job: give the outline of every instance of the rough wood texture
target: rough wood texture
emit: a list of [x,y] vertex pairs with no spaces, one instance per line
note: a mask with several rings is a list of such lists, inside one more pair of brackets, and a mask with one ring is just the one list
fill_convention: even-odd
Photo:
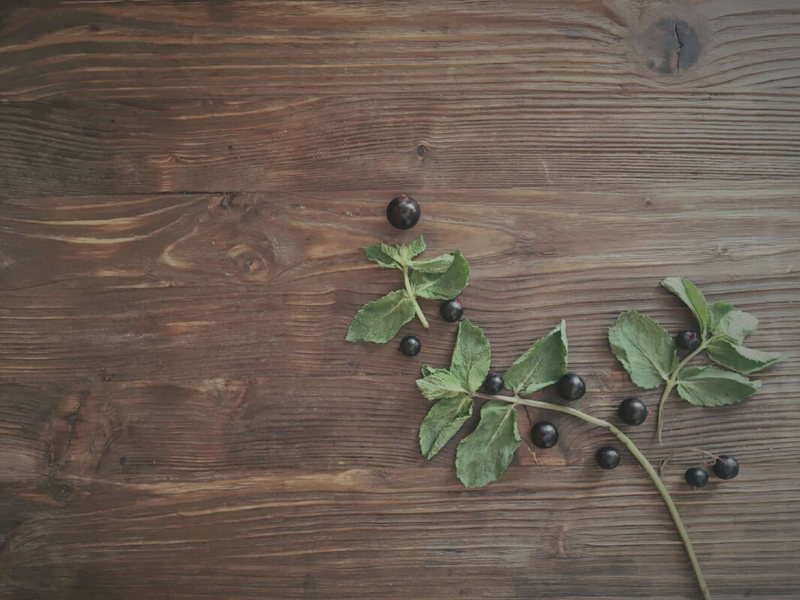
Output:
[[[674,330],[692,324],[687,311],[657,284],[664,275],[684,274],[698,283],[711,299],[731,301],[757,315],[763,322],[751,345],[789,353],[789,359],[763,374],[763,391],[750,402],[721,411],[669,403],[665,446],[655,444],[651,422],[631,434],[654,461],[688,445],[737,454],[743,465],[739,479],[692,493],[680,479],[693,457],[679,453],[665,477],[691,532],[715,599],[795,600],[800,588],[800,508],[797,317],[800,212],[800,7],[795,0],[680,2],[592,0],[436,2],[69,2],[16,0],[0,4],[0,597],[14,599],[512,599],[695,599],[696,586],[676,534],[652,486],[630,458],[615,472],[598,472],[591,454],[608,437],[580,423],[548,414],[561,430],[560,445],[535,457],[523,449],[501,481],[483,490],[464,491],[453,475],[453,443],[427,465],[418,452],[415,432],[428,407],[412,384],[421,362],[446,363],[455,328],[435,317],[419,358],[403,359],[394,348],[343,343],[348,320],[361,303],[396,286],[396,275],[367,265],[360,248],[379,239],[400,241],[422,232],[433,251],[461,247],[473,265],[466,310],[493,342],[495,367],[503,369],[537,337],[567,318],[571,366],[590,382],[580,407],[605,418],[635,389],[606,349],[605,328],[621,309],[640,309]],[[403,190],[423,204],[424,218],[413,232],[392,231],[383,215],[386,201]],[[521,412],[525,426],[542,415]]]

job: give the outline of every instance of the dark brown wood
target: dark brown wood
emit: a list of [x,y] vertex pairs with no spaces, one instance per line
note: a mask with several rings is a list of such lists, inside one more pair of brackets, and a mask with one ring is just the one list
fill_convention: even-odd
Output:
[[[399,285],[396,275],[365,262],[361,248],[378,240],[402,241],[423,233],[432,252],[461,247],[471,264],[471,284],[464,294],[468,317],[486,330],[499,371],[563,317],[568,321],[571,366],[590,384],[580,408],[612,420],[618,401],[634,392],[653,405],[658,393],[637,391],[606,348],[605,328],[626,308],[645,311],[673,331],[692,325],[689,313],[657,284],[665,275],[688,275],[714,300],[731,301],[761,318],[752,346],[788,353],[788,359],[762,374],[763,392],[735,408],[705,409],[669,402],[664,446],[657,445],[650,421],[630,434],[654,462],[678,450],[664,476],[691,533],[715,599],[795,600],[800,585],[800,507],[797,318],[800,209],[800,8],[795,1],[627,2],[510,2],[11,2],[0,6],[0,598],[20,599],[304,598],[679,599],[699,597],[692,574],[666,511],[645,475],[628,456],[615,472],[598,472],[592,454],[609,436],[561,415],[547,415],[561,430],[559,446],[533,455],[523,447],[502,480],[481,490],[464,490],[453,475],[454,442],[428,465],[418,453],[417,428],[428,407],[413,385],[421,363],[446,364],[456,329],[436,316],[436,303],[424,302],[432,330],[407,326],[424,340],[420,357],[404,359],[394,346],[345,344],[346,325],[360,304]],[[693,493],[682,481],[683,470],[697,462],[687,446],[736,454],[743,464],[740,477]],[[421,201],[424,218],[412,232],[393,231],[383,216],[387,201],[401,191]],[[546,413],[520,411],[523,430]]]

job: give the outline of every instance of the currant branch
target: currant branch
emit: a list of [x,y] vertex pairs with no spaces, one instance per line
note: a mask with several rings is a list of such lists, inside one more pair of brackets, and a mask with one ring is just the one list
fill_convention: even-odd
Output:
[[492,394],[476,393],[473,397],[504,402],[514,405],[523,405],[566,414],[596,426],[604,428],[611,432],[629,451],[640,464],[655,485],[665,504],[681,539],[697,580],[698,587],[703,595],[704,600],[711,600],[711,595],[695,552],[687,530],[679,514],[676,506],[667,488],[650,462],[631,439],[613,424],[573,408],[542,401],[524,398]]
[[[697,323],[698,331],[680,331],[674,338],[653,319],[634,311],[623,312],[609,329],[608,338],[612,350],[637,386],[647,389],[654,389],[664,385],[658,405],[656,429],[658,442],[662,441],[665,404],[674,388],[684,401],[694,405],[709,407],[722,406],[740,402],[756,393],[762,382],[746,377],[784,359],[781,354],[757,350],[743,346],[745,337],[757,329],[758,319],[726,302],[709,303],[701,292],[690,280],[680,277],[668,277],[661,282],[662,286],[678,296],[691,311]],[[687,366],[703,352],[718,366]],[[678,350],[689,352],[681,361],[678,356]]]

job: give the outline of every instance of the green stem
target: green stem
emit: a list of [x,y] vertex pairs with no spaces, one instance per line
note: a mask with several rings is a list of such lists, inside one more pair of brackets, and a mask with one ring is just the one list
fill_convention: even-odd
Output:
[[[698,448],[684,448],[684,450],[689,450],[695,452],[700,453],[711,459],[711,462],[706,463],[709,465],[713,465],[716,460],[717,456],[712,453],[702,449]],[[658,469],[659,475],[663,477],[664,471],[668,463],[673,457],[680,449],[675,451],[674,451],[660,462]]]
[[606,428],[622,442],[639,463],[652,480],[660,494],[670,514],[681,539],[695,574],[699,588],[705,600],[711,600],[710,591],[706,583],[686,528],[681,519],[669,492],[653,466],[630,438],[609,422],[602,420],[570,407],[554,404],[548,402],[507,396],[476,393],[475,395],[480,398],[496,400],[564,413],[580,419],[593,425]]
[[402,271],[403,275],[406,294],[412,300],[416,314],[424,329],[429,330],[429,323],[417,301],[416,296],[410,283],[408,272],[408,267],[403,267]]
[[679,373],[684,366],[685,366],[701,352],[706,349],[712,338],[703,341],[699,347],[684,358],[674,369],[666,381],[664,390],[660,398],[657,411],[657,440],[660,445],[662,442],[663,416],[665,403],[667,399],[674,387]]

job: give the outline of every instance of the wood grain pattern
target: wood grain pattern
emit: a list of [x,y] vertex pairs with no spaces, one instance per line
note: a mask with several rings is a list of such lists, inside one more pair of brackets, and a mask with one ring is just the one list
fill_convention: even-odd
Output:
[[[75,1],[52,9],[18,9],[5,18],[0,36],[2,64],[0,119],[6,133],[0,141],[3,188],[13,193],[136,193],[158,191],[327,191],[363,189],[461,188],[552,187],[560,189],[694,189],[723,182],[793,182],[799,153],[800,121],[795,93],[800,69],[800,13],[794,0],[760,2],[757,11],[748,2],[727,0],[700,4],[651,2],[519,2],[466,2],[432,7],[410,3],[363,3],[203,2],[112,4]],[[677,15],[699,35],[699,58],[690,68],[665,76],[647,65],[673,52],[677,38],[654,47],[652,26],[666,16]],[[82,168],[87,162],[94,166],[88,178]]]
[[[630,434],[654,462],[678,451],[664,477],[686,521],[715,599],[795,600],[800,585],[800,508],[797,317],[800,216],[800,7],[791,0],[451,2],[14,1],[0,6],[0,595],[9,599],[441,598],[681,599],[698,597],[683,550],[656,492],[630,458],[616,471],[599,473],[591,456],[607,435],[559,415],[547,415],[562,432],[557,448],[533,454],[523,447],[502,480],[482,490],[464,490],[453,476],[453,442],[428,465],[419,454],[415,432],[428,407],[413,385],[421,363],[446,364],[456,328],[434,317],[430,333],[412,323],[403,330],[422,335],[423,354],[402,361],[395,347],[343,343],[349,319],[362,303],[399,285],[396,275],[365,262],[361,248],[378,240],[402,241],[423,233],[431,252],[462,248],[473,270],[464,298],[469,317],[484,328],[493,345],[493,365],[501,370],[560,319],[567,318],[571,367],[590,383],[581,408],[606,419],[634,388],[606,348],[606,327],[621,309],[643,310],[673,331],[691,326],[689,313],[657,284],[665,275],[688,275],[714,300],[731,301],[762,319],[751,345],[787,353],[789,358],[763,374],[763,391],[749,402],[723,410],[669,403],[664,447],[656,444],[650,422]],[[739,478],[692,493],[681,480],[695,447],[737,454],[743,465]],[[383,216],[386,202],[402,190],[422,201],[423,221],[409,233],[392,230]],[[545,413],[520,411],[522,433]]]

